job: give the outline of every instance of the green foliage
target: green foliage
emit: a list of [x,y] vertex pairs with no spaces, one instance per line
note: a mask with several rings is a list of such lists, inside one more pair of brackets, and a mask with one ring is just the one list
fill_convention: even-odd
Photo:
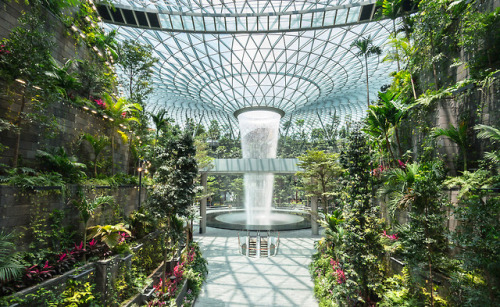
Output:
[[0,284],[17,278],[21,276],[24,266],[20,263],[19,255],[16,251],[16,246],[13,242],[14,237],[12,233],[7,233],[3,231],[0,231]]
[[458,128],[450,124],[449,128],[445,129],[441,128],[435,128],[433,132],[433,137],[445,136],[458,145],[462,153],[464,166],[463,170],[467,172],[467,152],[469,148],[468,137],[468,127],[466,121],[459,122]]
[[156,158],[153,164],[156,165],[156,173],[154,174],[155,184],[148,199],[148,206],[153,213],[159,215],[160,217],[169,219],[176,215],[185,216],[189,207],[193,202],[195,194],[195,186],[194,179],[196,178],[198,170],[195,158],[196,150],[194,146],[193,140],[189,132],[169,138],[162,138],[158,147],[156,147]]
[[86,178],[85,174],[82,170],[86,168],[85,164],[76,162],[76,158],[68,156],[68,155],[63,147],[59,147],[52,152],[48,152],[40,150],[37,150],[37,157],[41,163],[41,169],[49,171],[54,171],[61,174],[64,180],[69,183],[77,183]]
[[75,232],[72,226],[73,225],[63,226],[63,222],[67,217],[63,211],[55,209],[49,214],[49,222],[51,230],[51,243],[53,251],[58,251],[70,246],[74,243]]
[[19,167],[17,168],[13,168],[8,171],[8,176],[0,176],[0,182],[19,187],[25,190],[32,190],[37,187],[56,186],[63,186],[65,183],[63,179],[61,174],[52,172],[48,173],[42,172],[38,172],[33,169],[25,167]]
[[66,288],[60,296],[59,302],[55,302],[48,305],[51,306],[66,306],[70,307],[91,306],[97,306],[98,300],[93,292],[95,285],[88,282],[83,283],[79,281],[69,279],[66,284]]
[[412,297],[410,290],[411,286],[410,276],[408,271],[405,267],[400,275],[395,275],[391,277],[386,279],[384,283],[385,290],[383,294],[382,299],[378,306],[385,307],[397,307],[402,306],[407,307],[420,306],[418,299]]
[[97,173],[99,156],[110,144],[110,141],[108,137],[103,135],[98,136],[94,136],[90,134],[86,133],[82,134],[82,139],[87,141],[91,146],[93,150],[94,157],[92,161],[93,165],[94,174],[94,178],[98,176],[98,171]]
[[[405,170],[392,170],[387,173],[386,192],[391,200],[391,204],[407,209],[408,219],[407,223],[396,227],[402,244],[401,255],[408,264],[411,276],[418,281],[420,291],[416,291],[421,300],[428,300],[431,305],[438,301],[433,280],[435,271],[446,272],[448,243],[446,237],[447,231],[445,223],[445,207],[447,203],[442,191],[444,178],[444,173],[442,162],[438,161],[415,163],[408,165]],[[420,276],[426,276],[426,281],[422,280]]]
[[455,209],[455,215],[459,223],[453,238],[456,245],[459,249],[459,259],[461,259],[461,271],[456,272],[454,289],[456,293],[454,299],[460,305],[471,306],[489,301],[485,306],[496,306],[500,301],[500,211],[500,197],[480,193],[476,193],[463,199]]
[[51,49],[54,45],[51,34],[45,30],[45,24],[44,20],[41,16],[41,10],[36,7],[28,13],[24,13],[19,20],[20,25],[11,31],[8,38],[3,39],[1,43],[9,53],[0,57],[0,77],[10,82],[16,79],[21,79],[31,83],[31,84],[40,86],[46,83],[47,79],[46,72],[52,69],[52,63]]
[[123,223],[121,223],[114,225],[103,225],[105,226],[98,225],[88,228],[89,232],[90,230],[89,237],[92,238],[98,238],[103,243],[104,243],[111,249],[118,245],[121,237],[120,233],[125,233],[131,235],[130,231],[127,229]]
[[302,183],[305,191],[312,195],[317,196],[321,199],[323,206],[323,212],[327,215],[329,206],[328,201],[339,194],[339,187],[335,179],[340,176],[343,170],[338,162],[339,154],[333,153],[326,153],[323,151],[317,151],[309,150],[306,154],[298,157],[299,161],[297,165],[305,171],[298,171],[296,175],[302,178]]
[[152,56],[152,47],[148,45],[142,45],[136,41],[130,40],[126,40],[117,47],[118,64],[123,72],[121,82],[127,94],[128,100],[142,105],[153,90],[151,85],[153,70],[152,68],[158,60]]
[[81,192],[79,196],[80,196],[80,200],[74,200],[73,203],[79,211],[81,220],[84,226],[83,241],[85,245],[87,241],[87,228],[89,219],[93,217],[95,210],[99,207],[105,204],[113,204],[115,199],[111,196],[95,196],[94,199],[90,199]]

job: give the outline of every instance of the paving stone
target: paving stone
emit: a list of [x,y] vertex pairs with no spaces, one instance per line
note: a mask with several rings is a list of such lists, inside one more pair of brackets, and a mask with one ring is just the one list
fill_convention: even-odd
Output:
[[313,307],[318,305],[313,293],[313,282],[308,271],[308,266],[311,261],[311,256],[314,252],[314,241],[319,240],[321,236],[311,236],[311,230],[289,231],[280,232],[280,247],[277,255],[269,258],[248,258],[238,253],[238,231],[224,230],[207,227],[207,234],[196,234],[194,239],[199,242],[204,256],[208,261],[209,274],[195,305],[200,307],[211,306],[294,306]]

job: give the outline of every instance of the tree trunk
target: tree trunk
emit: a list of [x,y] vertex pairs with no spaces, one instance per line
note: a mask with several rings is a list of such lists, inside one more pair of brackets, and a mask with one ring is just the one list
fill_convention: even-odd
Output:
[[432,60],[434,53],[434,43],[432,34],[432,32],[430,36],[431,50],[431,56],[433,72],[434,79],[435,83],[435,88],[437,92],[439,89],[439,87],[437,75],[437,70],[436,65],[433,59]]
[[400,143],[399,135],[398,131],[397,126],[394,127],[396,138],[398,149],[399,155],[402,160],[403,155]]
[[391,156],[394,162],[396,160],[389,142],[387,134],[385,133],[386,144],[390,154],[391,154]]
[[410,76],[412,88],[415,101],[417,98],[416,90],[415,88],[415,84],[413,78],[413,76],[410,72]]
[[14,123],[17,128],[16,137],[16,142],[14,148],[14,154],[12,162],[12,167],[15,168],[18,166],[18,159],[20,148],[21,133],[21,129],[22,117],[26,103],[26,98],[24,93],[22,96],[21,103],[21,107],[17,118]]

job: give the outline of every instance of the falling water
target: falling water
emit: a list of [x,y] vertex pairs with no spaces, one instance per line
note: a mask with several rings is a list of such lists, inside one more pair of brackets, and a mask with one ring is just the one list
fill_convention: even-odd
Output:
[[[240,128],[243,158],[259,159],[262,158],[276,158],[280,114],[272,111],[255,110],[241,113],[238,117]],[[245,205],[247,220],[247,225],[269,225],[271,213],[272,196],[274,177],[273,173],[257,173],[253,174],[244,174]]]

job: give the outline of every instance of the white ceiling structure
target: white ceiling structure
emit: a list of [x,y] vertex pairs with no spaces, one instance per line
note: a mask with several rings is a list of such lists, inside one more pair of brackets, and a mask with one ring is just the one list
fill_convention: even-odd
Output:
[[[332,123],[333,115],[339,116],[342,123],[346,119],[358,120],[366,113],[366,84],[364,72],[364,59],[355,55],[359,51],[350,45],[359,38],[371,36],[373,44],[382,48],[384,55],[389,47],[385,45],[392,30],[392,21],[387,19],[379,20],[375,17],[375,0],[303,0],[295,1],[273,0],[144,0],[134,1],[112,0],[114,8],[103,5],[97,6],[106,31],[116,30],[119,41],[132,39],[141,43],[151,45],[159,62],[154,68],[153,94],[149,97],[148,110],[168,109],[171,117],[182,123],[187,117],[206,125],[215,118],[224,126],[237,130],[237,123],[233,113],[240,109],[251,107],[268,107],[277,108],[285,112],[282,124],[290,120],[304,119],[308,128],[320,128]],[[382,86],[390,83],[389,73],[396,70],[395,63],[382,62],[382,55],[368,58],[370,96],[373,100]]]

